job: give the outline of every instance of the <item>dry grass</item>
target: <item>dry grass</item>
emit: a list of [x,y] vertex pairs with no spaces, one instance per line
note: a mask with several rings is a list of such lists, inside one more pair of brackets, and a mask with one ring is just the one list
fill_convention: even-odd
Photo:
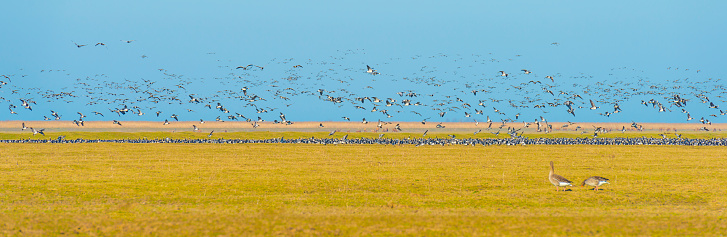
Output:
[[[424,125],[419,122],[391,122],[378,128],[378,122],[374,121],[367,124],[359,122],[334,122],[330,121],[316,122],[296,122],[291,125],[277,124],[270,122],[260,122],[258,128],[253,128],[251,123],[235,121],[222,122],[208,121],[201,125],[199,121],[187,121],[177,122],[173,121],[166,125],[161,122],[135,121],[121,121],[122,126],[116,125],[109,121],[91,121],[85,122],[85,126],[80,127],[69,121],[0,121],[0,132],[19,132],[23,122],[29,127],[42,128],[52,132],[68,131],[89,132],[151,132],[156,131],[175,132],[192,131],[192,125],[198,126],[202,131],[233,132],[267,131],[278,132],[329,132],[335,130],[342,132],[366,132],[391,133],[398,132],[393,128],[399,123],[404,132],[420,133],[426,130],[433,133],[468,133],[481,129],[485,131],[489,124],[481,122],[477,125],[472,122],[447,122],[441,123],[445,128],[436,128],[437,122],[428,122]],[[712,131],[719,132],[727,129],[727,123],[707,125],[699,123],[643,123],[646,132],[675,132],[684,133],[697,132],[702,127],[706,127]],[[594,126],[620,133],[621,128],[625,127],[629,133],[639,133],[634,129],[630,127],[631,123],[579,123],[563,128],[564,122],[551,122],[555,133],[579,133],[584,129],[593,132]],[[506,127],[520,128],[524,126],[522,122],[505,124],[504,131]],[[537,133],[534,124],[522,131],[528,133]],[[497,131],[501,123],[493,123],[491,131]],[[577,126],[583,127],[579,131],[575,131]],[[324,127],[318,127],[322,123]]]
[[[723,187],[727,184],[727,149],[720,147],[634,146],[530,146],[488,147],[450,146],[438,147],[343,145],[338,146],[261,144],[228,145],[222,144],[0,144],[0,234],[5,235],[57,235],[70,234],[93,235],[258,235],[438,235],[569,235],[692,235],[707,236],[727,233],[725,217],[727,202]],[[578,182],[594,174],[611,178],[611,184],[598,192],[575,186],[568,192],[557,192],[547,181],[548,163],[554,159],[557,173]]]

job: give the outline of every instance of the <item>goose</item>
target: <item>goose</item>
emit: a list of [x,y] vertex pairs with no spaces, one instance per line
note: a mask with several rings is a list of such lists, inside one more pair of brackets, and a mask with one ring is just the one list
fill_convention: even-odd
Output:
[[374,75],[381,74],[379,73],[371,67],[368,65],[367,64],[367,69],[366,73],[368,73]]
[[601,107],[597,107],[593,101],[591,99],[590,101],[591,106],[590,108],[591,110],[595,110]]
[[193,127],[193,131],[199,131],[199,129],[196,125],[192,125]]
[[551,161],[550,164],[551,167],[549,175],[549,180],[552,184],[556,186],[556,191],[558,191],[559,187],[563,187],[563,191],[565,191],[565,186],[572,186],[572,182],[565,178],[561,176],[554,173],[554,168],[553,161]]
[[30,128],[33,133],[33,137],[36,134],[42,134],[44,137],[45,135],[43,131],[46,129],[41,129],[37,130],[31,127]]
[[25,124],[23,122],[22,124],[22,130],[26,130],[27,128]]
[[510,74],[508,74],[503,71],[498,71],[502,74],[499,76],[503,76],[506,77]]
[[248,68],[249,67],[254,65],[250,64],[246,66],[237,66],[236,69],[240,69],[247,70]]
[[212,136],[214,132],[214,130],[213,130],[208,134],[207,138],[208,136],[208,138]]
[[596,187],[594,189],[596,192],[600,186],[604,184],[608,184],[609,179],[603,177],[597,176],[593,176],[584,180],[581,184],[581,186],[587,185]]

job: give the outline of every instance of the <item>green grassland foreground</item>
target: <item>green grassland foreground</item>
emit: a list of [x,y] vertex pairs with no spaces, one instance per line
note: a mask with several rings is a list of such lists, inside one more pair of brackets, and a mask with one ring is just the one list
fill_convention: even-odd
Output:
[[[464,235],[561,236],[667,235],[718,236],[727,233],[727,196],[724,188],[727,183],[727,150],[723,147],[657,146],[425,146],[263,144],[100,144],[0,144],[0,235],[26,235],[45,236],[75,234],[85,235],[168,236],[234,235],[239,236],[306,235],[371,235],[460,236]],[[547,179],[550,160],[555,162],[555,172],[577,183],[591,175],[609,177],[612,181],[597,192],[588,187],[573,186],[566,192],[557,192]]]

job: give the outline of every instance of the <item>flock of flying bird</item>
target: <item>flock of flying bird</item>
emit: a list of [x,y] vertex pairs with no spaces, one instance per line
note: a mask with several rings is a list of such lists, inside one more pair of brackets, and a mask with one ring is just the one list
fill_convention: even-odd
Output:
[[[605,79],[594,81],[593,77],[582,73],[568,76],[553,71],[541,76],[534,70],[527,69],[511,72],[497,68],[511,68],[510,61],[516,61],[522,55],[500,60],[491,55],[453,55],[439,54],[427,57],[419,55],[404,59],[390,58],[374,66],[387,69],[380,71],[362,61],[365,50],[345,50],[327,60],[273,59],[264,63],[236,65],[232,61],[215,58],[215,52],[207,55],[215,68],[205,77],[190,77],[160,68],[144,73],[150,77],[130,79],[116,75],[77,75],[65,69],[44,69],[36,73],[28,73],[22,70],[18,73],[0,72],[0,102],[7,103],[10,116],[3,116],[4,120],[16,120],[12,116],[27,113],[35,114],[28,119],[61,120],[63,114],[79,114],[71,122],[82,127],[88,114],[92,114],[93,120],[112,120],[114,125],[123,126],[123,120],[158,120],[162,125],[181,120],[200,120],[200,125],[189,129],[197,132],[206,121],[247,121],[253,129],[268,121],[282,125],[294,124],[286,116],[301,117],[305,120],[329,121],[336,117],[349,122],[356,116],[363,123],[378,121],[377,127],[394,126],[397,132],[402,128],[389,121],[420,121],[425,125],[429,120],[446,121],[467,121],[487,123],[486,129],[497,136],[507,123],[522,123],[522,127],[507,126],[507,133],[512,135],[530,126],[537,127],[538,132],[551,132],[553,128],[545,117],[554,117],[558,120],[576,119],[576,114],[599,115],[604,119],[620,116],[627,105],[634,110],[653,109],[654,118],[674,111],[684,113],[684,123],[695,119],[694,113],[706,113],[698,121],[704,124],[703,130],[709,131],[710,117],[717,118],[726,114],[718,105],[726,92],[719,79],[689,79],[700,75],[698,70],[666,68],[676,73],[677,80],[652,81],[633,68],[613,68]],[[42,88],[33,81],[41,77],[68,81],[68,85],[61,88]],[[78,50],[86,50],[90,44],[73,43]],[[111,47],[108,43],[98,42],[94,46]],[[634,109],[640,99],[644,109]],[[431,129],[445,128],[441,122]],[[594,135],[605,131],[594,127]],[[131,44],[135,40],[123,40],[122,43]],[[638,125],[623,129],[640,129]],[[20,102],[22,113],[15,104]]]

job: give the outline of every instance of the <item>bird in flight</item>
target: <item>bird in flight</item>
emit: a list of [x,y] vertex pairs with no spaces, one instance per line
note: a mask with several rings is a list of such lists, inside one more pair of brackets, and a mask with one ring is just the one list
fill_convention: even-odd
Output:
[[77,46],[75,47],[80,48],[88,45],[85,44],[81,45],[80,45],[74,42],[73,43]]
[[591,110],[595,110],[601,107],[597,107],[593,101],[591,99],[590,101],[591,106],[590,108]]
[[368,65],[367,64],[367,69],[366,73],[372,74],[373,75],[377,75],[381,73],[378,72]]
[[31,127],[30,128],[33,133],[33,135],[38,134],[43,134],[41,135],[45,136],[44,131],[46,129],[41,129],[37,130]]

